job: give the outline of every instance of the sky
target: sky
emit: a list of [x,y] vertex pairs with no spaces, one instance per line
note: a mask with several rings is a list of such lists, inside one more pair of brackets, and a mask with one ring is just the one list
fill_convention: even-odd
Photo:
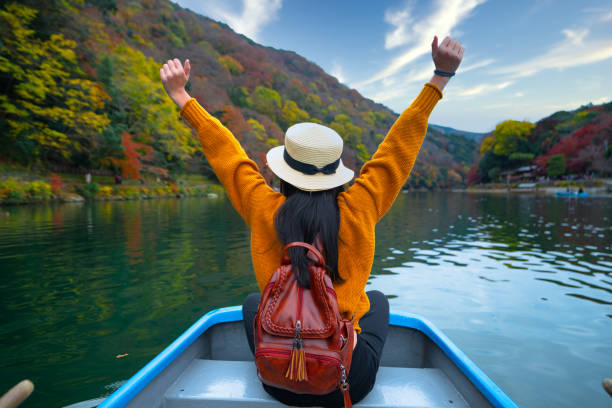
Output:
[[464,59],[456,74],[444,91],[444,97],[430,117],[430,123],[476,132],[489,132],[498,123],[507,119],[537,121],[559,110],[570,110],[589,103],[597,104],[612,101],[612,2],[608,0],[561,1],[551,0],[389,0],[367,1],[357,0],[176,0],[180,6],[227,24],[234,30],[265,46],[294,51],[318,65],[345,85],[399,113],[406,108],[433,74],[434,65],[431,59],[431,44],[434,34],[441,39],[449,34],[465,46]]

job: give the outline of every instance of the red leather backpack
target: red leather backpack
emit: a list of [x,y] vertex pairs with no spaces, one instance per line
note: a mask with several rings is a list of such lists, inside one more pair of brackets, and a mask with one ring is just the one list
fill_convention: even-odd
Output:
[[[342,318],[339,312],[336,294],[330,278],[326,273],[323,255],[313,246],[303,242],[294,242],[284,246],[281,265],[273,275],[263,292],[254,324],[255,359],[259,377],[264,384],[302,394],[327,394],[339,388],[343,392],[345,407],[351,407],[347,378],[350,368],[354,342],[354,333],[353,322]],[[289,257],[287,253],[288,249],[297,246],[309,249],[308,256],[315,262],[310,267],[310,289],[300,286],[294,275]]]

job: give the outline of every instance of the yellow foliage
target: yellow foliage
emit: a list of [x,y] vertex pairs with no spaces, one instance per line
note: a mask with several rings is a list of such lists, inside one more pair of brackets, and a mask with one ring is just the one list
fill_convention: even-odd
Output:
[[227,70],[231,74],[237,76],[244,72],[244,68],[239,62],[229,55],[219,56],[218,60]]
[[307,121],[309,117],[308,112],[299,108],[295,102],[291,100],[286,100],[283,107],[282,112],[282,118],[285,123],[289,126],[296,123]]
[[160,64],[124,43],[116,47],[110,57],[114,72],[112,79],[114,85],[131,115],[130,121],[135,124],[129,131],[136,136],[139,141],[148,142],[155,141],[156,148],[162,152],[168,160],[186,160],[201,146],[192,136],[191,130],[179,119],[176,105],[167,96],[159,79]]
[[98,191],[98,196],[103,197],[112,197],[113,195],[113,188],[110,186],[101,186]]
[[484,139],[481,145],[480,153],[483,154],[485,153],[493,147],[495,143],[495,138],[493,137],[488,137]]
[[525,141],[527,136],[535,126],[534,124],[527,121],[523,121],[521,122],[513,120],[508,120],[498,124],[494,130],[495,142],[495,146],[493,147],[493,151],[496,155],[507,156],[517,151],[519,141]]
[[0,70],[12,87],[3,90],[13,98],[4,97],[0,98],[0,116],[4,116],[9,130],[8,136],[14,140],[29,139],[44,151],[67,157],[74,151],[80,151],[91,135],[99,133],[109,122],[109,118],[95,111],[104,106],[104,101],[108,97],[98,84],[87,79],[80,68],[75,52],[76,43],[60,34],[52,34],[46,42],[34,37],[34,31],[28,28],[38,11],[16,3],[10,3],[0,13],[0,24],[9,28],[2,37],[3,46],[0,50]]
[[309,104],[316,105],[314,106],[321,107],[322,105],[322,101],[320,97],[316,94],[312,93],[309,93],[306,98],[306,102]]
[[266,141],[267,137],[267,133],[264,126],[259,122],[256,119],[252,118],[247,121],[251,127],[254,133],[258,140],[262,141]]

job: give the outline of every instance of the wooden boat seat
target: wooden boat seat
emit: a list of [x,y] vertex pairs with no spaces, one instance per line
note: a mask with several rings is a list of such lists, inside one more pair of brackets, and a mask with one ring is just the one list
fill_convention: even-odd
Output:
[[[255,365],[252,361],[234,361],[195,359],[167,390],[164,396],[163,408],[225,407],[278,407],[283,405],[277,402],[264,391],[257,377]],[[449,379],[441,370],[430,368],[409,368],[380,366],[375,387],[356,407],[449,407],[458,408],[469,407],[465,401]]]

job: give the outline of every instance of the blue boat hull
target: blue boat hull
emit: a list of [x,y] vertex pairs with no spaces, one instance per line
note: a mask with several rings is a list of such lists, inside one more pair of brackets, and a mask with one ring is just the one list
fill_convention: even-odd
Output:
[[556,194],[557,196],[568,197],[588,197],[588,193],[584,192],[583,193],[573,192],[567,192],[557,191]]
[[[235,324],[242,321],[241,307],[235,306],[213,310],[201,318],[170,345],[103,402],[99,408],[109,408],[147,406],[147,407],[162,406],[160,402],[164,397],[155,394],[172,394],[170,384],[176,384],[177,379],[198,353],[202,353],[201,349],[209,349],[201,362],[216,360],[253,360],[249,350],[236,350],[239,346],[227,347],[227,338],[239,337],[238,331],[243,329],[241,324]],[[398,356],[405,356],[404,359],[420,358],[429,367],[432,361],[439,361],[443,370],[450,370],[448,376],[463,395],[460,399],[466,402],[464,406],[516,407],[515,403],[446,336],[430,322],[418,315],[391,313],[390,318],[391,330],[380,365],[403,366],[415,365],[407,360],[403,363]],[[224,327],[228,327],[230,331],[220,337],[222,340],[211,346],[194,345],[208,335],[211,330],[219,332]],[[418,344],[424,341],[431,345],[412,351],[409,344]],[[425,350],[434,350],[431,356],[424,356]],[[375,401],[370,401],[371,405],[366,404],[363,406],[378,406]],[[242,399],[240,406],[251,406]],[[205,372],[199,374],[198,381],[204,378]],[[184,391],[187,386],[180,385],[180,392]],[[253,401],[260,402],[262,397],[256,397]],[[246,343],[243,330],[241,341]],[[424,363],[416,362],[416,368]],[[197,406],[193,405],[181,405],[179,400],[178,406]],[[185,360],[181,364],[176,362],[180,359]],[[210,406],[202,402],[199,406]],[[218,379],[211,376],[211,382]],[[212,338],[220,335],[212,333]],[[213,406],[233,406],[229,404]],[[222,357],[226,354],[239,353]],[[415,373],[421,371],[412,369]],[[255,365],[248,363],[249,367]],[[420,338],[425,340],[413,340]]]

